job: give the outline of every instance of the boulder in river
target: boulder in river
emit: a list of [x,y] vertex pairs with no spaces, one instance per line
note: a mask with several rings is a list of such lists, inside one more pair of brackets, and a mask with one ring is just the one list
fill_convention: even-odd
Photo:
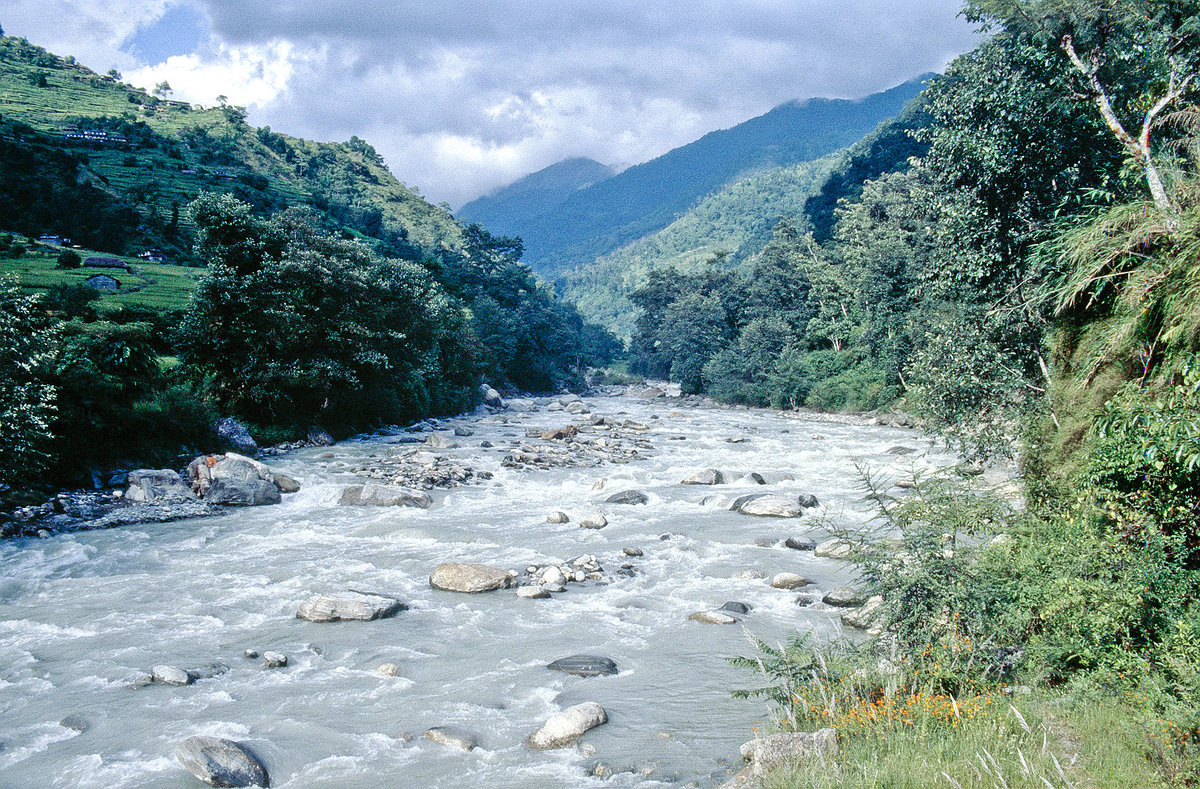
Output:
[[536,435],[543,440],[552,441],[567,441],[577,436],[579,432],[578,428],[574,425],[567,425],[567,426],[540,431]]
[[562,748],[572,745],[585,733],[591,729],[608,722],[607,713],[600,704],[593,702],[586,702],[568,708],[551,716],[542,727],[527,738],[526,744],[535,749],[542,750]]
[[553,524],[564,524],[569,522],[569,518],[566,513],[559,511],[553,511],[547,518],[547,522]]
[[580,528],[597,530],[605,528],[608,524],[606,517],[600,513],[595,513],[580,520]]
[[141,469],[130,472],[127,476],[128,488],[124,495],[127,500],[139,503],[159,503],[177,501],[195,500],[196,497],[178,472],[168,469]]
[[513,586],[513,577],[503,569],[481,564],[461,563],[444,563],[435,568],[429,579],[430,586],[437,590],[467,593],[480,593]]
[[216,478],[208,487],[204,497],[206,502],[216,505],[241,506],[254,506],[278,504],[282,499],[279,487],[271,481],[259,479],[238,480],[234,479]]
[[302,604],[295,614],[297,618],[315,622],[356,621],[370,621],[391,616],[407,607],[404,603],[394,598],[385,596],[352,591],[316,596]]
[[525,599],[547,599],[551,598],[551,594],[543,587],[538,585],[519,586],[516,591],[516,596]]
[[483,403],[489,407],[501,409],[505,407],[504,401],[496,390],[486,385],[481,385],[480,390],[482,395]]
[[665,396],[665,392],[659,387],[651,387],[642,391],[639,396],[644,399],[655,399]]
[[307,433],[307,442],[315,446],[331,446],[336,443],[332,435],[324,429],[318,426],[313,426]]
[[176,747],[175,757],[186,769],[203,782],[215,787],[269,787],[269,777],[266,769],[259,759],[244,745],[227,739],[205,736],[194,736],[186,739]]
[[476,735],[456,728],[439,726],[430,728],[424,732],[424,737],[440,744],[458,748],[466,752],[474,750],[478,745],[478,739]]
[[869,631],[880,625],[883,615],[884,600],[882,596],[877,595],[869,598],[861,608],[847,611],[842,617],[842,622],[849,627]]
[[785,547],[793,550],[806,551],[814,551],[816,547],[816,542],[810,538],[788,537],[784,543]]
[[611,495],[606,499],[606,503],[614,504],[635,505],[640,505],[648,503],[648,497],[645,493],[635,490],[628,490],[617,493]]
[[733,616],[727,613],[718,611],[702,611],[691,614],[687,620],[708,624],[725,625],[731,625],[736,623],[737,619]]
[[151,681],[156,683],[179,686],[191,685],[195,678],[188,672],[182,669],[176,667],[165,665],[155,665],[151,671]]
[[721,606],[720,611],[727,612],[731,614],[742,615],[748,614],[752,607],[746,603],[735,601],[729,601]]
[[440,449],[454,449],[460,446],[458,442],[443,434],[439,433],[433,433],[426,438],[424,443],[431,448]]
[[860,591],[852,587],[846,586],[839,586],[829,591],[822,599],[825,604],[837,607],[851,608],[852,607],[859,607],[865,604],[866,600],[866,596]]
[[353,486],[343,489],[338,504],[356,506],[404,506],[428,509],[433,501],[427,493],[389,485],[368,484],[360,486]]
[[554,670],[581,677],[590,677],[619,674],[618,665],[611,658],[591,655],[579,654],[559,659],[548,664],[547,668]]
[[746,515],[765,517],[794,518],[802,515],[804,509],[795,499],[785,496],[769,494],[752,494],[748,496],[739,497],[734,503],[731,509]]
[[789,590],[800,588],[811,585],[812,581],[797,574],[787,572],[783,572],[774,576],[771,582],[772,588]]
[[726,483],[726,479],[724,475],[721,471],[714,469],[705,469],[694,473],[682,480],[680,484],[687,485],[721,485]]
[[243,424],[230,417],[217,420],[213,425],[213,429],[222,443],[239,452],[256,452],[259,448],[257,443]]
[[817,557],[838,559],[848,559],[855,551],[855,546],[850,541],[839,538],[831,538],[818,544],[815,549],[815,554]]

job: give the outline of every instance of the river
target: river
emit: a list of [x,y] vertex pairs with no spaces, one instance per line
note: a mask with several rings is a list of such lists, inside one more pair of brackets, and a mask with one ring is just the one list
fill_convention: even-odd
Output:
[[[378,436],[296,451],[267,461],[304,485],[277,506],[238,509],[217,517],[0,541],[0,787],[200,787],[173,759],[174,744],[194,733],[228,737],[251,746],[270,770],[273,786],[294,788],[473,787],[514,788],[712,786],[740,745],[770,723],[766,701],[732,699],[730,689],[753,686],[759,679],[727,664],[727,657],[753,653],[747,634],[777,643],[794,630],[838,633],[840,610],[796,603],[799,593],[770,588],[769,576],[785,570],[814,579],[818,593],[853,579],[848,564],[783,547],[786,536],[823,538],[829,526],[852,527],[869,518],[855,463],[893,479],[955,461],[915,431],[767,411],[704,407],[674,398],[596,397],[585,400],[594,414],[644,422],[648,432],[620,431],[620,442],[646,441],[635,461],[592,468],[512,469],[500,462],[530,427],[555,428],[581,419],[545,406],[438,422],[443,433],[458,424],[474,431],[457,449],[436,450],[495,476],[482,484],[434,491],[430,510],[338,506],[341,488],[361,482],[353,468],[396,449],[397,436]],[[428,575],[442,561],[480,562],[509,569],[594,553],[605,569],[605,581],[571,585],[548,601],[520,599],[511,590],[469,595],[431,590]],[[349,589],[387,591],[408,603],[410,609],[383,621],[322,624],[295,619],[296,607],[315,594]],[[555,711],[587,700],[601,703],[610,721],[583,736],[584,750],[535,751],[522,742]],[[816,495],[822,505],[797,519],[758,518],[728,511],[735,496],[766,492]],[[156,663],[188,667],[215,663],[229,671],[184,687],[138,684]],[[577,652],[611,657],[621,669],[617,676],[579,678],[546,669],[548,662]],[[691,612],[717,609],[728,600],[753,607],[737,626],[688,622]],[[451,726],[475,734],[480,746],[467,753],[420,737],[432,726]],[[679,480],[704,467],[722,470],[733,481],[721,486],[682,486]],[[272,670],[242,654],[248,649],[284,652],[290,665]],[[644,491],[649,502],[639,506],[604,504],[607,495],[628,489]],[[610,522],[603,530],[580,530],[579,519],[600,510]],[[766,486],[740,478],[751,472],[784,477]],[[606,780],[585,775],[598,762],[616,771]],[[569,524],[546,523],[554,509],[568,513]],[[398,677],[379,674],[383,662],[400,666]],[[768,579],[738,578],[746,570],[760,570]],[[625,546],[642,550],[642,557],[622,557]],[[887,452],[898,445],[915,451],[905,456]]]

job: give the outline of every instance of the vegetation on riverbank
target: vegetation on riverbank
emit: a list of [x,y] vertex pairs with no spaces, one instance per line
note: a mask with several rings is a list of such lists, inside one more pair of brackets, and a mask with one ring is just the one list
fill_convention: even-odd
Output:
[[[807,277],[806,341],[785,340],[765,392],[778,398],[786,365],[838,354],[898,392],[933,424],[978,456],[1012,453],[1024,464],[1026,507],[1013,510],[960,479],[926,479],[900,497],[865,481],[887,540],[856,534],[863,592],[883,598],[867,645],[793,643],[781,649],[766,645],[741,664],[766,675],[783,728],[838,727],[841,751],[831,764],[805,767],[770,786],[1194,786],[1200,779],[1200,396],[1200,264],[1200,153],[1192,84],[1200,73],[1196,3],[969,2],[966,13],[996,35],[957,62],[929,94],[929,152],[906,169],[866,184],[861,202],[842,204],[830,246],[802,238],[796,271],[833,273]],[[728,389],[730,377],[716,356],[700,365],[694,386]],[[812,334],[835,326],[842,342],[818,348]],[[837,372],[814,383],[805,401],[824,391]]]

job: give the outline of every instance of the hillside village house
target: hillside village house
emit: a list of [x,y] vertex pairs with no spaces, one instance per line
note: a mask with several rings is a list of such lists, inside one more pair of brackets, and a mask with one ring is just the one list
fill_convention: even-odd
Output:
[[127,271],[129,270],[129,264],[115,257],[97,256],[85,258],[82,264],[83,267],[100,268],[110,268],[121,269]]
[[89,287],[101,290],[117,290],[121,287],[119,280],[107,274],[96,274],[86,279],[84,284]]

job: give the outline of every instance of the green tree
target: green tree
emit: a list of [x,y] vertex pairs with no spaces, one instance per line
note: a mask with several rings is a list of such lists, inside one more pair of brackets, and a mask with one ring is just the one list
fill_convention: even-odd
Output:
[[4,427],[0,432],[0,486],[7,487],[34,479],[50,462],[51,421],[55,410],[55,389],[46,382],[46,372],[56,353],[59,341],[58,333],[39,307],[38,298],[24,295],[14,280],[0,277],[0,422]]

